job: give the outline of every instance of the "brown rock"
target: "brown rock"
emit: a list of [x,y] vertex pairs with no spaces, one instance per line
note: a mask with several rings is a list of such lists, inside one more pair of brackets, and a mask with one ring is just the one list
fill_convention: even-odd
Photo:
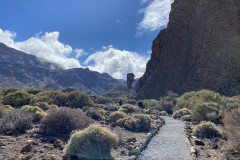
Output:
[[62,140],[56,139],[53,144],[54,147],[61,147],[61,146],[63,142],[61,141]]
[[132,88],[132,84],[134,81],[134,77],[136,76],[132,73],[128,73],[127,76],[127,85],[128,89],[131,89]]
[[28,144],[22,148],[20,152],[21,153],[26,152],[30,152],[32,149],[32,144]]
[[166,95],[167,91],[173,91],[179,94],[192,90],[209,89],[225,95],[232,95],[239,94],[240,78],[240,29],[239,13],[240,11],[240,0],[223,0],[219,1],[203,0],[175,0],[172,6],[169,22],[167,28],[162,30],[153,42],[151,59],[147,64],[146,71],[139,81],[136,87],[138,99],[149,98],[158,98]]

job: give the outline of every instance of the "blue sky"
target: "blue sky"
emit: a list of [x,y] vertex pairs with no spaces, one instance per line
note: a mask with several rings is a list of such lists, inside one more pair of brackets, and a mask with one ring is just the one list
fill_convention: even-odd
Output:
[[37,56],[59,65],[66,69],[80,67],[87,67],[93,70],[108,73],[115,78],[126,78],[126,73],[133,72],[138,78],[144,73],[146,63],[150,57],[152,42],[161,29],[165,27],[168,21],[168,16],[170,9],[170,5],[174,0],[79,0],[9,0],[0,0],[0,13],[1,17],[0,26],[0,42],[4,43],[9,46]]

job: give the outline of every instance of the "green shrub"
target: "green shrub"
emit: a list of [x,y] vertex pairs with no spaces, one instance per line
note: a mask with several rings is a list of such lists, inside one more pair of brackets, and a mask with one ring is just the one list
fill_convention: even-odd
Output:
[[149,130],[151,127],[151,120],[149,116],[148,115],[140,114],[136,114],[132,116],[129,116],[127,120],[125,121],[124,126],[127,129],[134,132],[145,132],[149,131]]
[[236,96],[232,97],[223,97],[220,104],[221,104],[221,110],[225,112],[229,111],[233,109],[239,108],[240,106],[240,100],[239,96]]
[[64,107],[58,107],[60,108],[51,109],[47,111],[47,115],[42,118],[41,122],[40,131],[44,134],[54,135],[59,134],[68,134],[72,131],[78,129],[82,129],[86,127],[90,122],[89,118],[84,115],[83,112],[77,109],[75,109]]
[[32,114],[28,113],[29,112],[22,111],[19,109],[12,109],[10,110],[4,114],[3,115],[1,120],[0,118],[0,132],[3,133],[11,134],[24,133],[24,132],[32,127],[32,123],[33,117],[32,119]]
[[90,97],[85,93],[81,93],[77,91],[72,91],[74,92],[70,92],[68,95],[68,99],[67,97],[69,105],[69,106],[73,108],[81,108],[85,106],[94,106],[94,103]]
[[60,91],[45,91],[41,92],[35,95],[31,100],[30,104],[34,105],[35,103],[40,102],[47,102],[49,104],[54,104],[60,106],[66,106],[67,102],[67,97],[66,93],[64,93]]
[[122,106],[119,110],[119,111],[127,113],[132,113],[136,111],[137,111],[137,107],[134,106],[129,104],[126,104]]
[[181,119],[184,121],[191,121],[191,115],[184,115],[186,116],[182,116]]
[[200,124],[196,125],[193,129],[193,135],[199,138],[209,138],[207,139],[213,138],[221,136],[220,135],[219,131],[217,129],[215,124],[211,122],[202,121]]
[[42,109],[36,106],[24,105],[25,106],[21,107],[21,110],[24,111],[29,112],[33,114],[33,121],[40,121],[46,114]]
[[30,96],[27,92],[23,91],[17,91],[15,92],[9,93],[5,96],[3,100],[3,104],[8,105],[15,106],[13,107],[19,106],[17,107],[24,105],[29,104],[31,96],[30,98]]
[[117,125],[121,127],[124,127],[124,125],[127,119],[128,121],[129,117],[125,117],[123,118],[122,118],[116,121]]
[[221,101],[221,97],[220,94],[216,93],[212,91],[206,90],[200,90],[202,91],[195,92],[195,91],[184,93],[181,97],[177,98],[176,106],[174,108],[175,111],[181,109],[181,108],[185,108],[192,109],[192,107],[198,104],[206,102],[212,102],[219,103]]
[[110,105],[108,104],[103,107],[104,110],[113,112],[114,111],[118,111],[120,107],[116,105]]
[[34,88],[28,88],[24,90],[30,94],[35,95],[39,93],[44,91],[45,90]]
[[117,111],[112,113],[109,115],[109,121],[112,122],[117,122],[117,120],[127,117],[127,114],[123,112]]
[[126,103],[128,104],[135,105],[136,105],[136,100],[134,99],[127,99]]
[[13,93],[18,91],[22,91],[22,89],[18,88],[5,88],[1,91],[4,97],[8,95],[6,94]]
[[218,122],[219,120],[219,113],[218,104],[213,102],[209,102],[205,103],[201,103],[193,107],[191,112],[192,114],[192,119],[200,122],[201,121],[207,121]]
[[103,97],[98,97],[95,101],[96,104],[109,104],[110,102],[110,104],[114,103],[112,99],[111,98],[102,96]]
[[101,108],[97,111],[103,115],[106,115],[107,111]]
[[71,135],[71,136],[64,150],[64,156],[69,158],[73,156],[82,159],[100,159],[98,160],[105,159],[112,159],[110,149],[118,144],[118,139],[117,135],[106,129],[101,127],[100,125],[91,125],[91,126],[82,131],[77,131]]
[[160,110],[159,115],[163,116],[167,116],[169,114],[165,111],[161,111]]
[[0,93],[0,102],[1,104],[4,98],[3,92],[1,90]]
[[105,118],[99,111],[93,108],[91,108],[87,110],[86,115],[90,117],[95,120],[99,120],[98,121],[100,120],[104,120]]
[[173,113],[173,117],[174,119],[179,118],[183,117],[181,116],[190,115],[191,114],[190,110],[186,108],[181,108],[183,109],[178,110]]
[[56,108],[58,108],[58,106],[53,104],[51,105],[50,105],[46,102],[38,102],[33,105],[36,106],[40,108],[45,111],[49,109]]

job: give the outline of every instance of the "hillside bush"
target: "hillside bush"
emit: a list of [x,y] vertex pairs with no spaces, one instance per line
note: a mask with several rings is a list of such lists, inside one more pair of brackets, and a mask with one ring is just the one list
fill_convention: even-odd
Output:
[[184,121],[191,121],[192,120],[191,115],[184,115],[186,116],[182,116],[181,119]]
[[2,91],[4,98],[7,94],[12,93],[19,91],[22,91],[22,89],[18,88],[5,88],[1,91],[1,93]]
[[13,109],[10,105],[6,105],[0,104],[0,119],[3,115],[4,114],[8,111],[12,109]]
[[124,125],[125,128],[130,131],[137,132],[145,132],[149,131],[149,130],[151,127],[151,119],[148,115],[140,114],[136,114],[132,116],[127,117],[129,118],[125,120]]
[[93,108],[91,108],[87,110],[86,115],[90,117],[95,120],[99,120],[98,121],[100,120],[104,120],[105,118],[99,111]]
[[72,131],[78,129],[82,129],[86,127],[90,122],[89,118],[84,115],[83,112],[77,109],[75,109],[64,107],[58,107],[60,108],[50,109],[47,111],[47,115],[42,118],[41,122],[40,131],[44,134],[52,135],[63,134],[68,134]]
[[67,96],[69,106],[73,108],[81,108],[85,106],[94,106],[94,103],[92,99],[85,93],[81,93],[77,91],[72,91],[74,92],[70,92],[68,95],[68,98]]
[[210,121],[216,123],[219,121],[219,105],[217,103],[211,102],[207,102],[205,103],[201,103],[193,107],[191,112],[192,116],[192,119],[200,122],[201,121]]
[[81,131],[77,131],[72,134],[64,150],[64,156],[67,157],[76,157],[82,159],[96,159],[100,160],[104,159],[104,160],[108,159],[112,159],[111,152],[111,148],[117,145],[118,143],[118,139],[117,135],[106,129],[101,127],[100,125],[91,125],[91,126]]
[[221,104],[221,110],[225,112],[230,111],[230,110],[240,108],[240,98],[239,98],[240,96],[236,96],[232,97],[223,97],[220,104]]
[[118,111],[120,107],[116,105],[112,105],[108,104],[104,106],[103,107],[104,110],[113,112],[114,111]]
[[40,121],[46,114],[42,109],[36,106],[24,105],[25,106],[21,107],[21,110],[27,112],[32,113],[33,117],[33,121]]
[[45,90],[34,88],[28,88],[24,90],[30,94],[35,95],[39,93],[44,91]]
[[181,108],[183,109],[180,109],[174,112],[172,116],[173,116],[174,119],[179,118],[180,118],[186,115],[190,115],[191,113],[191,111],[190,110],[186,108]]
[[125,104],[122,106],[121,107],[119,110],[119,111],[127,113],[132,113],[138,110],[137,107],[134,106],[129,104]]
[[117,120],[127,117],[127,114],[123,112],[119,111],[115,111],[117,112],[112,112],[109,116],[109,121],[112,122],[117,122]]
[[15,106],[13,107],[18,107],[24,105],[29,104],[31,97],[27,92],[23,91],[15,91],[17,92],[12,92],[7,94],[4,98],[3,100],[3,104],[8,105]]
[[45,91],[41,92],[37,94],[31,99],[30,104],[34,105],[35,103],[40,102],[47,102],[49,104],[54,104],[60,106],[66,106],[67,102],[67,94],[60,91]]
[[225,112],[223,120],[224,124],[224,126],[226,129],[226,133],[230,144],[232,149],[233,149],[239,153],[240,153],[240,121],[240,110],[238,109],[232,109],[231,111]]
[[209,122],[203,121],[200,124],[196,125],[193,129],[193,135],[199,138],[206,138],[210,139],[212,138],[219,137],[220,135],[220,134],[214,123],[207,121]]
[[219,103],[221,101],[221,97],[219,93],[216,93],[212,91],[206,90],[201,90],[197,92],[194,91],[185,93],[177,99],[176,106],[174,108],[175,111],[180,109],[183,108],[187,108],[191,110],[193,106],[194,106],[201,103],[208,102],[212,102]]
[[114,102],[111,98],[102,96],[95,99],[95,101],[96,104],[110,104],[114,103]]
[[27,130],[31,128],[32,126],[32,121],[33,119],[32,114],[28,113],[29,112],[22,111],[19,109],[12,109],[10,110],[4,114],[3,114],[1,119],[0,120],[0,133],[12,134],[23,133]]
[[163,111],[163,108],[161,104],[160,105],[160,101],[153,99],[145,99],[143,100],[142,101],[143,105],[145,109],[152,110]]
[[58,106],[53,104],[51,105],[50,105],[46,102],[38,102],[33,105],[36,106],[40,108],[45,111],[49,109],[56,108],[58,108]]

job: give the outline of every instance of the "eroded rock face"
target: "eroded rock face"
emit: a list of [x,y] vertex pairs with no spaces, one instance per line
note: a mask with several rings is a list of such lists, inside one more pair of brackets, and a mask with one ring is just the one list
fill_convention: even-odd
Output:
[[134,77],[136,76],[132,73],[128,73],[127,76],[127,86],[130,90],[132,88],[132,84],[134,81]]
[[205,89],[210,89],[225,95],[234,95],[240,93],[240,28],[240,0],[176,0],[173,4],[168,25],[166,29],[162,30],[153,42],[151,59],[147,64],[146,72],[145,73],[136,86],[138,98],[158,98],[165,95],[167,91],[173,91],[180,94],[187,91]]

